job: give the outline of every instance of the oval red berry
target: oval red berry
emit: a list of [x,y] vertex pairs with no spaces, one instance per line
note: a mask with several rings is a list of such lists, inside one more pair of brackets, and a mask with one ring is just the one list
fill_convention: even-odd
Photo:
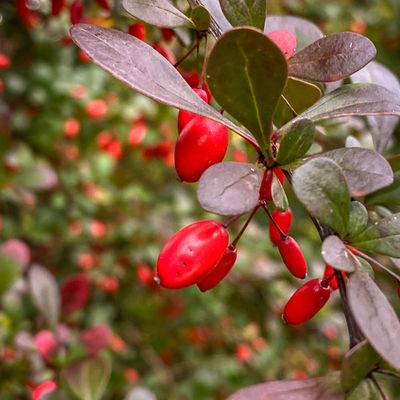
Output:
[[288,236],[287,238],[282,240],[278,242],[278,247],[282,260],[290,272],[296,277],[302,279],[306,278],[307,272],[307,264],[303,253],[300,247],[296,241],[292,237]]
[[[180,133],[183,129],[191,120],[197,116],[198,115],[184,110],[180,110],[178,116],[178,132]],[[194,88],[193,90],[201,99],[207,103],[209,103],[209,97],[206,91],[202,89],[200,89]]]
[[319,312],[329,299],[330,295],[330,288],[322,286],[320,278],[316,278],[307,282],[298,289],[291,297],[285,307],[283,316],[286,322],[292,325],[298,325],[306,322],[312,318],[315,314]]
[[157,268],[156,275],[158,276],[161,286],[172,289],[187,287],[198,282],[202,278],[220,261],[229,243],[229,236],[225,227],[220,223],[210,220],[203,220],[191,224],[183,228],[172,236],[167,242],[160,254],[157,263]]
[[[290,208],[286,211],[282,212],[278,210],[273,210],[272,217],[284,234],[288,234],[291,226],[292,218],[292,212]],[[269,234],[271,242],[276,245],[280,242],[282,238],[281,234],[273,222],[270,222],[269,229]]]

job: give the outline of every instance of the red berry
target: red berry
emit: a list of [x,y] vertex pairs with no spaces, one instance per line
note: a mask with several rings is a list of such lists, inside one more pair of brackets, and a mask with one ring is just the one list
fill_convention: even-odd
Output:
[[45,361],[50,361],[56,352],[59,344],[54,334],[50,331],[45,330],[41,331],[35,335],[34,340],[35,345],[38,352]]
[[[190,87],[194,88],[198,88],[201,78],[200,74],[196,71],[189,71],[191,72],[184,71],[180,71],[181,74],[184,79],[189,85]],[[206,82],[203,82],[202,86],[201,88],[207,92],[209,99],[213,98]]]
[[86,113],[90,119],[94,120],[98,120],[104,118],[107,113],[108,109],[107,103],[104,100],[100,99],[94,99],[96,100],[92,100],[86,105],[85,109]]
[[306,278],[307,272],[307,264],[302,251],[300,247],[296,241],[292,237],[288,236],[288,237],[279,241],[278,247],[282,260],[290,272],[296,277],[302,279]]
[[176,143],[175,150],[175,167],[178,175],[184,182],[197,182],[204,171],[212,165],[221,162],[225,155],[228,144],[228,127],[207,118],[197,116],[188,123],[182,131]]
[[[324,275],[323,279],[325,280],[329,278],[334,274],[334,270],[330,265],[326,264],[325,269]],[[338,278],[334,277],[329,281],[329,285],[333,291],[338,289],[338,284],[337,279]],[[342,272],[343,279],[347,279],[345,272]]]
[[144,24],[140,22],[139,22],[129,26],[128,31],[129,34],[139,39],[140,40],[145,41],[146,37],[146,28]]
[[82,21],[83,17],[84,8],[83,3],[79,0],[75,0],[70,6],[70,21],[72,25],[76,24]]
[[284,184],[285,180],[285,175],[282,169],[278,168],[273,168],[271,174],[271,170],[266,170],[264,173],[262,181],[260,188],[259,195],[260,200],[263,201],[265,200],[272,201],[272,185],[273,177],[272,173],[277,177],[282,185]]
[[[282,212],[278,210],[273,210],[272,217],[284,234],[288,234],[291,226],[292,218],[292,212],[290,208],[286,211]],[[270,222],[269,227],[269,234],[271,242],[276,245],[280,242],[282,238],[280,233],[273,222]]]
[[174,31],[172,29],[166,28],[161,28],[161,34],[163,38],[166,42],[170,42],[175,35]]
[[31,396],[31,400],[41,400],[45,398],[46,394],[48,394],[52,392],[57,389],[57,384],[52,380],[48,380],[43,382],[32,390]]
[[65,121],[64,126],[64,135],[68,138],[72,139],[76,137],[79,134],[80,130],[80,123],[77,119],[73,118],[69,118],[69,119]]
[[69,314],[81,310],[85,307],[88,302],[90,294],[90,284],[88,278],[83,274],[79,274],[74,276],[73,276],[64,283],[61,289],[61,300],[62,310],[64,314]]
[[138,146],[144,139],[147,134],[149,129],[148,124],[143,118],[141,118],[136,120],[132,123],[130,131],[128,135],[128,141],[131,146],[134,147]]
[[110,11],[111,9],[110,5],[108,1],[109,0],[96,0],[97,4],[102,8],[107,11]]
[[221,259],[211,271],[196,284],[202,292],[204,292],[214,288],[226,277],[231,270],[236,261],[237,257],[237,251],[235,247],[229,246],[225,251],[224,255]]
[[0,69],[8,69],[10,66],[10,61],[9,57],[4,54],[0,53]]
[[51,7],[51,14],[56,17],[60,15],[65,5],[65,0],[52,0]]
[[271,32],[267,35],[270,40],[273,41],[282,52],[285,58],[288,59],[292,57],[295,52],[297,44],[296,38],[293,33],[284,29],[276,30]]
[[298,289],[291,297],[285,307],[283,315],[286,322],[292,325],[296,325],[304,323],[311,319],[325,304],[328,300],[330,296],[330,288],[322,286],[320,278],[316,278],[307,282]]
[[[178,132],[180,133],[185,126],[194,118],[198,115],[184,110],[180,110],[178,116]],[[193,90],[201,99],[207,103],[209,102],[209,97],[206,91],[202,89],[200,89],[194,88]]]
[[183,228],[173,235],[167,242],[160,254],[157,263],[157,273],[161,286],[167,288],[174,289],[186,287],[196,283],[204,277],[221,259],[228,245],[229,237],[227,230],[222,224],[211,220],[203,220],[191,224]]
[[100,149],[104,150],[111,144],[113,140],[113,136],[107,131],[101,131],[97,137],[96,140],[97,145]]

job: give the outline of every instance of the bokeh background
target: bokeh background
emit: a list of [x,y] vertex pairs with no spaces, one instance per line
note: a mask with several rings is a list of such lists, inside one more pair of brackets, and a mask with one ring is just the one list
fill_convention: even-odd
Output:
[[[214,290],[203,294],[195,287],[177,291],[160,290],[151,279],[159,251],[169,236],[185,225],[202,218],[216,218],[200,209],[196,199],[196,186],[178,183],[173,165],[174,142],[177,136],[177,110],[162,106],[134,92],[98,68],[69,39],[71,0],[57,17],[52,15],[49,0],[29,0],[25,10],[20,0],[1,0],[0,5],[0,53],[8,56],[10,64],[0,67],[0,398],[4,400],[27,399],[32,388],[45,380],[54,380],[59,385],[53,399],[74,399],[61,371],[86,354],[100,353],[112,362],[112,372],[103,398],[141,400],[220,400],[239,388],[266,380],[314,377],[339,369],[348,345],[346,329],[337,292],[314,320],[299,328],[288,327],[279,317],[285,303],[298,284],[281,265],[277,251],[268,240],[268,219],[260,211],[240,242],[238,262],[229,277]],[[304,16],[317,24],[327,33],[349,30],[364,34],[373,40],[378,50],[377,59],[400,75],[400,4],[398,0],[325,0],[270,1],[269,13]],[[62,294],[62,312],[57,324],[57,343],[52,345],[53,334],[44,310],[36,305],[29,279],[29,271],[38,265],[50,272]],[[106,2],[86,0],[84,4],[84,20],[141,35],[144,28],[122,11],[119,0]],[[310,277],[321,276],[323,269],[317,233],[287,188],[295,219],[291,233],[302,246],[310,265]],[[177,35],[145,25],[145,40],[174,60],[186,52],[183,42],[194,39],[182,32]],[[255,161],[255,156],[240,139],[232,136],[226,160]],[[379,275],[378,282],[399,312],[396,284]],[[200,70],[199,60],[194,56],[182,65],[181,71],[191,83],[196,81],[195,69]],[[355,128],[328,126],[327,133],[339,143]],[[400,397],[399,384],[392,380],[383,378],[382,383],[393,399]],[[69,299],[77,293],[82,296],[75,308]],[[398,153],[398,136],[388,153]],[[239,231],[242,221],[232,226],[232,236]]]

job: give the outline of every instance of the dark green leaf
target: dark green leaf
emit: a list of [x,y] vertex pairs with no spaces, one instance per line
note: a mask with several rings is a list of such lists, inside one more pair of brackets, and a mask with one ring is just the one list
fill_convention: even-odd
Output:
[[167,27],[171,28],[184,26],[187,27],[194,28],[193,22],[180,11],[168,0],[123,0],[122,5],[127,12],[133,16],[149,24],[161,27]]
[[208,11],[205,7],[201,6],[196,6],[198,7],[193,8],[192,12],[191,17],[195,26],[198,31],[206,31],[210,28],[211,19],[210,15]]
[[310,148],[314,141],[315,133],[315,126],[310,120],[304,119],[302,120],[298,120],[291,124],[286,125],[284,129],[279,130],[277,134],[281,137],[279,149],[277,157],[277,162],[282,165],[288,164],[305,155]]
[[351,244],[362,249],[383,255],[387,255],[393,257],[400,257],[400,213],[397,213],[382,219],[372,224],[365,230],[351,239]]
[[347,286],[348,298],[352,313],[360,329],[366,338],[379,355],[396,368],[400,369],[400,346],[398,346],[398,339],[400,336],[400,323],[395,312],[386,297],[369,276],[370,275],[359,269],[350,276]]
[[399,155],[395,155],[391,156],[388,157],[387,160],[391,166],[394,172],[400,170],[400,153]]
[[375,366],[380,359],[378,355],[366,340],[358,344],[350,350],[345,356],[342,363],[342,371],[341,380],[343,389],[347,392],[353,390],[369,373]]
[[55,330],[58,324],[60,315],[60,292],[56,281],[52,274],[45,268],[39,265],[33,265],[29,271],[28,280],[30,291],[33,299],[42,315],[47,321],[50,327]]
[[334,268],[341,271],[348,272],[353,272],[359,265],[357,258],[349,251],[339,237],[332,235],[325,239],[322,245],[322,249],[321,253],[325,262]]
[[293,110],[298,114],[303,112],[317,102],[321,96],[321,91],[318,86],[308,82],[289,77],[283,95],[284,97],[290,105],[290,108],[281,96],[274,117],[274,122],[276,126],[281,126],[293,119],[294,115]]
[[264,29],[267,8],[266,6],[267,0],[241,0],[237,1],[227,0],[219,0],[222,10],[224,14],[230,23],[234,26],[253,26],[262,30]]
[[272,125],[272,119],[277,103],[286,83],[287,75],[287,63],[278,47],[260,31],[254,28],[235,28],[224,34],[215,45],[209,57],[207,68],[207,79],[212,93],[219,104],[230,114],[247,128],[259,141],[263,141],[265,146],[269,148],[269,141]]
[[327,376],[312,379],[281,381],[273,381],[252,386],[240,390],[227,398],[227,400],[247,400],[251,399],[258,400],[333,400],[344,400],[344,395],[339,393],[340,383],[340,373],[333,373]]
[[370,379],[364,379],[358,386],[354,391],[345,398],[347,400],[381,400],[381,396],[376,387],[372,382]]
[[293,187],[297,196],[307,210],[316,218],[333,229],[340,234],[345,234],[347,230],[350,208],[350,194],[344,174],[340,167],[333,161],[327,158],[320,157],[310,160],[297,169],[293,176]]
[[221,215],[238,215],[250,211],[258,204],[259,198],[259,191],[263,174],[263,170],[258,168],[253,164],[233,162],[224,162],[214,165],[207,169],[202,175],[199,181],[197,194],[199,202],[203,209]]
[[284,189],[278,178],[277,178],[275,174],[273,174],[273,178],[271,188],[272,200],[276,208],[277,208],[281,211],[285,211],[288,209],[289,205],[287,197]]
[[360,233],[367,227],[368,223],[368,212],[364,205],[357,201],[352,201],[351,203],[349,223],[349,232],[348,232],[350,236],[354,236]]
[[[380,85],[400,96],[400,84],[398,79],[392,72],[382,65],[374,61],[367,65],[361,70],[354,74],[351,78],[354,83],[362,83],[360,82],[372,83]],[[371,132],[377,151],[382,152],[388,147],[394,130],[399,121],[399,117],[393,117],[387,116],[383,117],[379,116],[369,116],[368,120],[371,128]]]
[[7,290],[9,289],[20,273],[21,269],[16,260],[9,255],[0,252],[0,296]]
[[329,158],[334,161],[342,168],[353,196],[364,196],[381,188],[390,185],[393,181],[393,173],[391,167],[384,157],[374,151],[361,148],[342,148],[320,154],[323,157]]
[[71,29],[71,35],[74,41],[99,65],[118,79],[141,93],[161,103],[192,112],[215,120],[227,126],[255,144],[255,139],[224,117],[216,110],[200,99],[171,64],[149,45],[126,33],[98,26],[83,24],[76,24]]
[[293,56],[289,61],[289,75],[303,79],[307,79],[322,82],[329,82],[342,80],[361,69],[375,57],[376,53],[376,49],[373,43],[367,38],[359,34],[350,32],[341,32],[324,37],[311,44]]
[[313,23],[309,21],[302,18],[290,16],[268,16],[266,20],[265,31],[267,34],[275,30],[284,29],[288,30],[293,33],[296,37],[297,41],[297,51],[301,50],[305,47],[316,41],[324,36],[321,30]]
[[344,85],[323,97],[305,112],[301,114],[298,118],[308,118],[315,122],[320,120],[339,117],[355,115],[400,115],[400,101],[398,96],[381,86],[373,84],[349,84]]
[[366,197],[365,202],[368,204],[387,206],[396,206],[400,205],[400,171],[397,171],[394,175],[394,180],[393,184],[371,194]]
[[97,355],[97,356],[71,364],[63,371],[63,377],[66,381],[74,394],[81,400],[100,400],[102,397],[110,377],[111,371],[111,364],[108,358]]

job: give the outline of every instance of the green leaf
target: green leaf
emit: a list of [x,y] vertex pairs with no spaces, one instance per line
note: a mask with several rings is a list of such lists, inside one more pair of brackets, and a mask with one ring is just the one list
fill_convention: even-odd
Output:
[[284,129],[278,131],[277,134],[281,138],[279,144],[279,149],[277,157],[277,162],[282,165],[290,163],[304,156],[310,148],[314,141],[315,135],[315,126],[310,120],[302,119],[303,120],[298,120],[292,124],[286,125]]
[[341,241],[339,237],[332,235],[327,237],[324,241],[322,245],[322,249],[321,253],[325,262],[334,268],[341,271],[348,272],[353,272],[359,265],[357,258],[346,248],[345,244]]
[[0,296],[11,287],[12,284],[20,274],[21,269],[16,260],[11,257],[11,256],[6,254],[0,253]]
[[198,6],[194,8],[193,8],[192,12],[191,17],[195,26],[198,31],[203,32],[201,31],[206,31],[209,29],[211,22],[211,18],[210,14],[206,8],[202,6]]
[[28,276],[28,283],[32,297],[37,307],[40,311],[42,315],[46,320],[51,328],[55,331],[57,327],[60,316],[60,293],[57,282],[51,273],[43,267],[35,264],[30,268]]
[[272,200],[276,208],[277,208],[281,211],[286,211],[289,207],[289,203],[284,189],[280,181],[274,173],[273,176],[271,188]]
[[233,162],[222,162],[212,166],[205,171],[200,178],[198,185],[197,195],[200,205],[207,211],[222,215],[239,215],[251,210],[259,203],[259,191],[263,174],[263,169],[257,168],[254,164]]
[[312,83],[289,77],[283,95],[290,105],[291,109],[285,102],[281,96],[274,117],[274,122],[277,126],[281,126],[294,118],[293,110],[298,114],[303,112],[317,102],[321,97],[321,92],[320,88]]
[[352,201],[351,203],[349,223],[349,232],[348,232],[350,236],[354,236],[360,233],[367,227],[368,223],[368,212],[364,205],[357,201]]
[[312,80],[320,82],[329,82],[341,80],[351,75],[361,69],[375,57],[376,53],[376,49],[373,43],[367,38],[359,34],[351,32],[340,32],[322,38],[311,44],[299,52],[295,53],[289,61],[289,75],[299,78]]
[[327,376],[311,379],[280,381],[273,381],[252,386],[242,389],[227,398],[227,400],[247,400],[252,399],[263,400],[323,400],[343,400],[343,394],[340,393],[340,374],[335,372]]
[[398,369],[400,368],[400,348],[398,345],[398,339],[400,336],[400,323],[396,314],[386,297],[366,272],[359,269],[350,276],[347,286],[348,299],[351,310],[359,328],[371,345],[382,358]]
[[127,12],[133,16],[145,22],[155,26],[172,28],[179,27],[185,27],[194,28],[193,22],[180,11],[168,0],[123,0],[122,5]]
[[360,257],[357,257],[357,258],[360,263],[361,268],[364,272],[368,274],[371,279],[375,279],[375,273],[370,263],[364,259]]
[[98,355],[69,365],[62,373],[63,378],[65,379],[72,391],[80,400],[100,400],[102,397],[110,377],[111,371],[111,364],[108,358]]
[[266,0],[242,0],[238,1],[226,0],[219,0],[222,10],[224,14],[230,23],[234,26],[253,26],[262,30],[264,29],[265,22],[267,9]]
[[370,194],[366,197],[365,202],[372,205],[393,206],[400,206],[400,171],[397,171],[394,175],[394,180],[393,184],[373,193]]
[[303,113],[298,116],[298,119],[303,118],[308,118],[315,122],[325,119],[355,115],[400,115],[400,101],[398,96],[381,86],[373,84],[349,84],[343,86],[324,96],[315,104]]
[[344,173],[353,196],[364,196],[367,194],[389,185],[393,182],[393,173],[391,167],[385,158],[375,151],[361,148],[342,148],[320,154],[321,156],[329,158],[336,162],[342,169]]
[[359,343],[346,354],[342,362],[342,366],[341,381],[343,389],[347,392],[352,390],[359,385],[360,382],[365,378],[378,362],[380,358],[378,354],[373,349],[365,339],[363,342]]
[[351,239],[351,245],[375,253],[395,257],[400,257],[400,213],[397,213],[380,220],[372,224],[365,230]]
[[261,32],[254,28],[235,28],[224,34],[218,41],[210,54],[207,66],[207,79],[212,93],[219,104],[230,114],[247,128],[268,150],[270,145],[269,140],[272,127],[272,119],[277,103],[286,83],[287,77],[287,64],[282,53],[276,45]]
[[118,79],[139,92],[161,103],[197,114],[212,119],[225,125],[236,132],[257,147],[257,142],[253,137],[238,127],[201,99],[185,81],[176,69],[161,55],[150,46],[142,41],[126,33],[116,30],[88,24],[76,24],[71,29],[71,35],[76,44],[80,47],[100,66]]
[[313,23],[305,19],[297,17],[289,16],[268,16],[266,20],[265,31],[267,34],[275,30],[285,29],[293,33],[296,38],[297,42],[297,51],[299,51],[305,47],[316,41],[324,36],[321,30]]
[[372,382],[370,379],[364,379],[352,393],[345,397],[346,400],[381,400],[381,396],[376,387]]
[[340,234],[345,234],[347,230],[350,208],[350,194],[344,174],[340,167],[333,161],[327,158],[321,157],[309,160],[296,170],[293,176],[293,188],[298,198],[311,215],[330,227]]

